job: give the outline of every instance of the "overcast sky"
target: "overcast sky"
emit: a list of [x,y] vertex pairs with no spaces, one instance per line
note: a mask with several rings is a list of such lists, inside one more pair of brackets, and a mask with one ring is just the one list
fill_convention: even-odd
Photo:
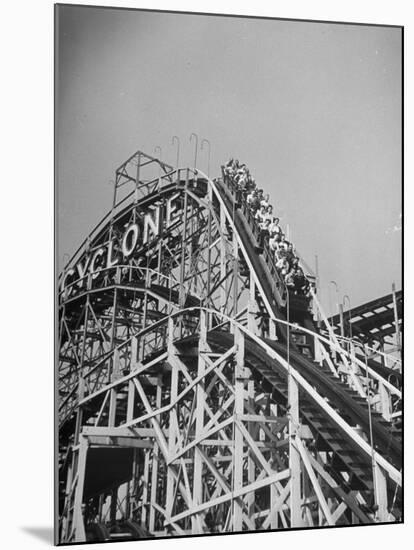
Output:
[[[220,165],[233,156],[246,163],[261,188],[268,192],[284,227],[289,224],[293,241],[311,267],[318,254],[323,302],[327,310],[333,309],[336,298],[330,280],[336,280],[341,296],[348,293],[354,306],[390,292],[392,281],[401,289],[401,30],[396,28],[141,12],[60,6],[57,30],[57,111],[58,257],[59,267],[76,248],[111,206],[114,169],[139,148],[152,155],[156,146],[161,146],[165,161],[174,163],[176,153],[170,138],[177,134],[181,140],[181,165],[193,164],[193,147],[188,140],[192,131],[212,142],[211,176],[220,176]],[[207,171],[206,154],[198,151],[199,167]]]

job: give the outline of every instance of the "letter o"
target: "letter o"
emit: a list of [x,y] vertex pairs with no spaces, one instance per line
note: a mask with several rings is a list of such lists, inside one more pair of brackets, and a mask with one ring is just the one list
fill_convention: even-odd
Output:
[[[122,241],[122,252],[125,257],[129,257],[135,249],[139,236],[139,228],[137,224],[133,224],[129,226],[124,235]],[[128,244],[128,239],[132,234],[132,238],[130,244]]]

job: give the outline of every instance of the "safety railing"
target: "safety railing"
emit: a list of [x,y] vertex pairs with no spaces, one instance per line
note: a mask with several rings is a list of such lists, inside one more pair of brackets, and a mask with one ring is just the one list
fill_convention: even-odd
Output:
[[[167,347],[166,319],[167,315],[162,319],[155,322],[129,338],[92,367],[84,372],[85,387],[86,394],[92,393],[115,378],[118,378],[131,370],[136,362],[152,355]],[[319,347],[319,353],[323,347],[331,353],[343,352],[348,360],[353,362],[359,371],[358,375],[366,395],[372,397],[366,402],[375,410],[379,410],[388,421],[398,410],[397,406],[401,399],[401,391],[354,355],[343,350],[330,340],[319,334],[312,331],[285,321],[278,319],[276,323],[287,326],[292,330],[314,340],[314,345]],[[197,333],[200,328],[199,308],[189,308],[175,312],[169,316],[175,318],[173,341],[182,340]],[[217,311],[208,310],[211,318],[217,319],[221,318],[222,322],[218,326],[216,321],[207,326],[222,330],[229,330],[232,325],[228,317]],[[329,361],[329,355],[320,356],[321,363]],[[378,395],[379,399],[375,403],[372,399],[373,395]],[[67,408],[68,402],[62,404],[62,409]],[[73,398],[71,404],[73,408]]]
[[341,342],[348,346],[353,346],[357,352],[359,349],[365,355],[367,351],[371,354],[366,357],[370,359],[375,356],[379,356],[384,363],[384,366],[391,370],[395,370],[397,374],[401,374],[402,363],[401,359],[388,353],[383,352],[370,346],[365,343],[353,338],[337,335],[337,339]]

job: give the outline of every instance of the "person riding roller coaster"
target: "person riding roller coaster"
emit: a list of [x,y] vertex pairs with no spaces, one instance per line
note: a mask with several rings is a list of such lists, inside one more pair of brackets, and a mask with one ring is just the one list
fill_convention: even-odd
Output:
[[268,261],[273,261],[277,271],[289,289],[296,294],[308,295],[310,284],[299,264],[299,260],[295,253],[293,244],[287,241],[279,223],[279,218],[273,217],[273,207],[270,203],[268,194],[264,195],[263,190],[257,188],[256,183],[245,164],[240,164],[238,160],[230,159],[224,167],[224,181],[235,195],[237,204],[244,204],[251,213],[258,231],[258,239],[259,249],[267,248],[270,253]]

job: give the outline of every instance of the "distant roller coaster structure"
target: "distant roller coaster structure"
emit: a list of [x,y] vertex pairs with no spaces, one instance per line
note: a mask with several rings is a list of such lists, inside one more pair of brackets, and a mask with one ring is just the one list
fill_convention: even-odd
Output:
[[[106,217],[97,225],[64,268],[58,279],[58,336],[57,405],[59,457],[57,500],[57,542],[68,543],[234,532],[397,522],[402,520],[402,395],[401,367],[402,293],[395,292],[367,308],[355,308],[328,320],[319,304],[315,280],[307,269],[310,290],[306,294],[294,293],[286,286],[267,247],[263,245],[253,216],[231,180],[223,176],[213,180],[196,168],[175,168],[139,150],[116,170],[112,208]],[[387,337],[396,337],[397,352],[388,353],[384,343]]]

